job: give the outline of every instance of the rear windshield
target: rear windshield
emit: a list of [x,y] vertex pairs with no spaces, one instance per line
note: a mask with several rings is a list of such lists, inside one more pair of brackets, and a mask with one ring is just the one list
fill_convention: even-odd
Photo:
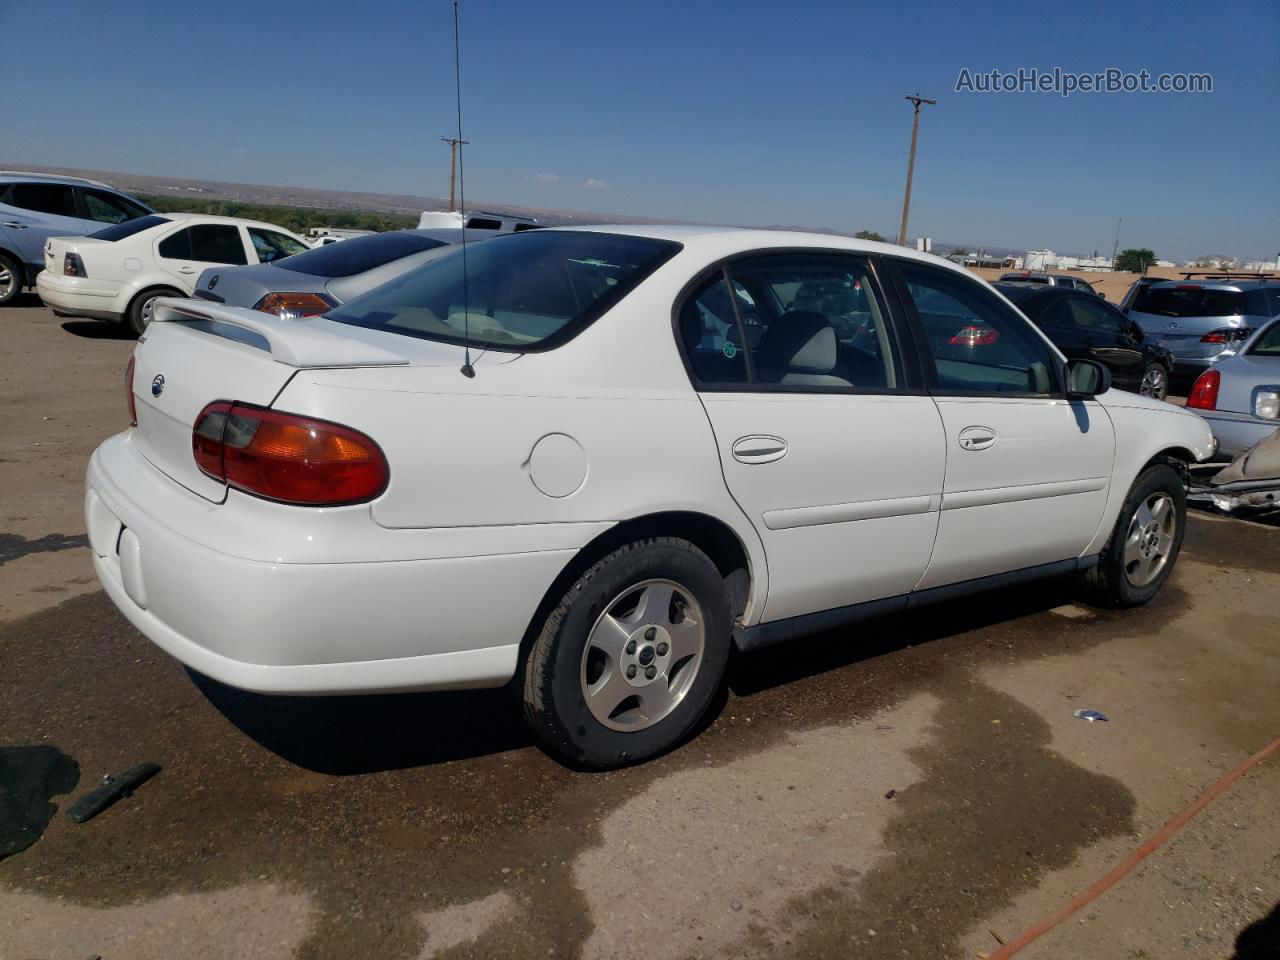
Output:
[[466,285],[462,247],[348,302],[327,315],[330,320],[422,338],[479,345],[520,351],[551,348],[569,339],[611,307],[680,249],[679,244],[654,239],[598,233],[542,230],[508,234],[466,247]]
[[156,215],[148,215],[109,226],[89,235],[89,238],[112,242],[127,238],[152,227],[169,222],[169,218]]
[[1177,318],[1190,317],[1212,317],[1241,315],[1245,313],[1244,296],[1241,292],[1207,289],[1192,286],[1180,287],[1161,287],[1151,286],[1139,291],[1131,305],[1131,309],[1138,312]]
[[445,245],[444,241],[422,234],[407,232],[395,232],[354,238],[317,247],[275,262],[274,266],[309,275],[330,278],[341,278],[355,275],[411,255]]
[[1044,276],[1036,276],[1013,273],[1014,274],[1005,274],[1000,277],[1000,281],[1026,283],[1049,284],[1049,279]]
[[1276,321],[1263,331],[1249,352],[1253,355],[1266,356],[1280,356],[1280,321]]

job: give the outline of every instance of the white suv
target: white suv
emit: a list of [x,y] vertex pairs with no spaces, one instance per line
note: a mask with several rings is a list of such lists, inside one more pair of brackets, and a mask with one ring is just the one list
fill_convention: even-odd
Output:
[[1179,552],[1186,511],[1179,465],[1210,456],[1208,425],[1182,408],[1111,390],[1103,367],[1065,358],[992,287],[942,260],[887,245],[822,235],[687,227],[605,227],[521,232],[457,250],[316,318],[295,321],[201,301],[161,300],[128,372],[135,425],[98,448],[88,469],[87,520],[97,573],[110,596],[143,633],[192,668],[226,683],[262,692],[312,694],[517,685],[529,719],[546,747],[575,765],[599,768],[640,761],[672,746],[692,729],[720,684],[732,644],[744,650],[986,587],[1072,571],[1105,604],[1143,604],[1161,588]]
[[139,335],[151,321],[155,299],[167,296],[191,296],[204,269],[221,265],[245,265],[277,261],[310,248],[300,237],[284,228],[269,223],[203,214],[168,213],[149,215],[110,226],[84,237],[53,237],[44,242],[44,266],[35,283],[41,299],[57,316],[77,316],[129,323]]

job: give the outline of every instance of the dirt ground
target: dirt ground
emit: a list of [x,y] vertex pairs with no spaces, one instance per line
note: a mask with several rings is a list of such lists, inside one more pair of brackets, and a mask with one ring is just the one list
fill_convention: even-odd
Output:
[[[1132,283],[1138,278],[1138,274],[1122,272],[1067,271],[1051,270],[1050,273],[1063,273],[1086,280],[1111,303],[1118,304]],[[1171,268],[1153,267],[1148,271],[1149,275],[1170,279],[1181,279],[1183,268]],[[996,281],[1002,274],[1015,271],[990,268],[970,268],[973,273],[991,282]]]
[[[990,952],[1101,876],[1229,769],[1280,733],[1280,528],[1195,515],[1173,580],[1147,609],[1102,613],[1073,603],[1069,583],[1025,587],[857,626],[732,662],[728,688],[697,740],[643,767],[602,775],[570,772],[532,747],[506,691],[365,698],[277,699],[237,692],[189,673],[142,638],[95,587],[80,512],[83,466],[94,444],[126,423],[122,376],[132,344],[104,324],[56,320],[33,299],[0,313],[7,340],[0,399],[0,748],[53,747],[78,764],[79,781],[34,846],[0,861],[0,960],[206,958],[538,958],[847,957],[974,958]],[[1280,957],[1280,758],[1262,763],[1110,892],[1019,955],[1043,960]],[[103,776],[145,760],[164,766],[159,776],[95,820],[76,826],[61,811]],[[1107,724],[1072,718],[1078,707],[1106,712]]]

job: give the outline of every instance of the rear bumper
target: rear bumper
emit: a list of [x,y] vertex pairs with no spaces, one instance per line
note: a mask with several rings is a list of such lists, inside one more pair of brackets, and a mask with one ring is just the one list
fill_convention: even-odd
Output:
[[[507,682],[515,671],[521,638],[548,587],[575,551],[565,550],[391,561],[281,563],[235,557],[200,542],[200,530],[235,504],[213,505],[178,486],[144,460],[123,433],[106,441],[92,456],[87,477],[86,516],[95,568],[106,592],[134,626],[158,646],[193,669],[234,687],[275,694],[336,694],[496,686]],[[384,531],[389,540],[404,532]]]
[[1280,428],[1280,421],[1266,420],[1246,414],[1235,413],[1230,411],[1197,411],[1208,423],[1219,445],[1218,457],[1229,460],[1256,444]]
[[74,277],[58,276],[45,269],[36,277],[36,289],[42,301],[57,313],[65,315],[86,316],[103,319],[120,318],[124,312],[122,302],[127,302],[127,291],[124,284],[118,282]]

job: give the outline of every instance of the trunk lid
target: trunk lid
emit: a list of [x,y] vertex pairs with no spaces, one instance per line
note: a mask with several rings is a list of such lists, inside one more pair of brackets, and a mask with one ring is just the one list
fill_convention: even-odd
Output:
[[[226,499],[226,484],[200,471],[192,453],[192,432],[202,409],[219,399],[270,407],[294,374],[303,369],[438,367],[459,369],[464,355],[462,347],[337,323],[321,317],[285,320],[270,314],[193,299],[160,298],[155,303],[154,318],[135,350],[133,385],[138,422],[133,432],[135,446],[145,458],[173,480],[214,504]],[[475,366],[509,362],[517,355],[488,349],[475,357]],[[305,415],[313,412],[304,409],[288,411]]]
[[383,348],[333,331],[340,326],[325,321],[325,328],[310,321],[285,320],[251,310],[223,307],[201,301],[164,298],[156,301],[155,318],[135,351],[133,386],[138,422],[133,432],[135,444],[144,457],[176,482],[211,502],[220,503],[226,498],[226,485],[200,471],[192,454],[192,431],[202,409],[216,400],[238,401],[268,407],[298,369],[405,365],[410,361]]
[[87,237],[51,237],[46,240],[43,251],[43,268],[57,275],[63,275],[65,253],[70,252],[84,254],[85,252],[104,245],[104,241],[97,240]]

